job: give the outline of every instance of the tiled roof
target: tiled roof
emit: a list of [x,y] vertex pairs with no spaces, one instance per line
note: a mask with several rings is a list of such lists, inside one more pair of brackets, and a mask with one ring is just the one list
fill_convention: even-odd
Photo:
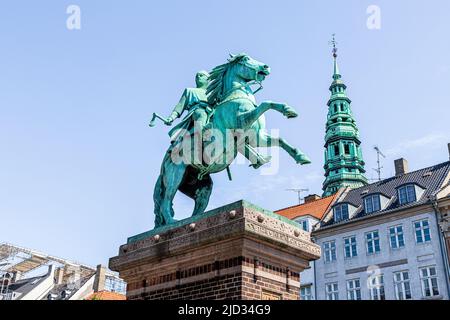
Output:
[[99,291],[101,292],[96,292],[87,297],[85,300],[126,300],[126,296],[118,293],[106,291]]
[[[351,190],[338,201],[338,203],[348,203],[358,208],[357,212],[350,220],[361,218],[376,214],[383,214],[391,212],[401,208],[404,209],[429,202],[429,197],[439,191],[450,172],[450,162],[445,162],[434,166],[422,169],[402,175],[383,180],[360,188]],[[414,202],[402,205],[400,205],[397,195],[397,188],[407,184],[415,184],[425,190],[422,196]],[[380,211],[372,213],[366,213],[363,204],[364,199],[367,195],[379,193],[390,199],[387,207]],[[321,228],[337,224],[332,217],[329,221],[322,223]],[[345,223],[349,220],[339,222],[339,224]]]
[[305,216],[309,215],[318,219],[321,220],[323,216],[326,212],[335,199],[336,195],[331,196],[310,202],[290,207],[276,211],[274,212],[285,217],[292,220],[298,217]]

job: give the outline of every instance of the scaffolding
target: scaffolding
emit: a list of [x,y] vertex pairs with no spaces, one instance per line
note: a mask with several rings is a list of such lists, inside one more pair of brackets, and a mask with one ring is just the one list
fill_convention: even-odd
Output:
[[[96,268],[80,263],[57,257],[46,254],[33,250],[7,243],[0,244],[0,300],[10,300],[12,293],[10,289],[11,284],[34,271],[44,266],[56,265],[64,271],[62,281],[66,283],[89,278],[96,273]],[[118,291],[122,291],[123,280],[118,277],[118,274],[107,269],[105,275],[112,287],[118,287]]]

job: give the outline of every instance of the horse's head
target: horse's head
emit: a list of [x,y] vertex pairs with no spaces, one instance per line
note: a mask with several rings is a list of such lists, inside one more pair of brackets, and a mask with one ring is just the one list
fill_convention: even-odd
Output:
[[209,104],[213,105],[223,100],[231,91],[236,89],[235,83],[238,83],[242,86],[250,85],[254,82],[262,82],[270,74],[270,70],[269,66],[254,59],[244,53],[236,55],[230,55],[228,62],[213,69],[210,76],[210,82],[207,91]]
[[267,65],[254,59],[247,55],[242,53],[237,55],[231,55],[231,58],[229,59],[229,63],[234,66],[235,76],[240,78],[246,82],[254,81],[261,82],[270,74],[270,67]]

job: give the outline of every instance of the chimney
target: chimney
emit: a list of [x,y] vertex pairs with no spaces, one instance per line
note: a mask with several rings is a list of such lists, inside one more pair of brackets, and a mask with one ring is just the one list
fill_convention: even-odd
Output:
[[105,290],[106,274],[106,268],[104,267],[101,264],[97,266],[96,274],[95,275],[94,284],[93,286],[94,292],[98,292],[103,291]]
[[408,168],[408,162],[406,159],[402,158],[400,159],[395,160],[395,175],[398,176],[404,175],[404,174],[408,173],[409,169]]
[[313,195],[309,195],[304,198],[304,203],[310,203],[318,200],[322,198],[320,196],[316,194],[311,194]]
[[55,275],[55,280],[57,285],[62,284],[64,279],[64,269],[65,268],[61,267],[57,269]]

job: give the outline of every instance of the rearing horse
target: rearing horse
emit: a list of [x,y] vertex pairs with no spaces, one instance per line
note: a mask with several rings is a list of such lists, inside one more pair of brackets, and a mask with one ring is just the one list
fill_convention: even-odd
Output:
[[[260,83],[270,74],[270,69],[267,65],[257,61],[245,54],[231,56],[228,62],[213,69],[210,78],[210,83],[207,90],[208,102],[215,111],[207,128],[215,130],[223,136],[227,136],[227,131],[240,129],[254,132],[257,139],[241,139],[238,146],[232,150],[228,146],[215,155],[224,160],[210,163],[178,162],[173,161],[174,146],[170,147],[166,153],[162,164],[161,171],[155,186],[154,193],[155,228],[175,222],[174,218],[173,200],[178,190],[194,200],[195,204],[193,215],[203,214],[209,202],[213,184],[210,174],[220,172],[228,168],[237,155],[237,150],[242,153],[247,152],[259,147],[279,146],[284,150],[299,164],[307,164],[311,161],[299,150],[291,146],[283,139],[270,136],[265,129],[265,120],[264,113],[271,109],[279,112],[288,118],[298,117],[296,111],[286,104],[267,101],[257,105],[251,88],[251,84]],[[202,143],[205,148],[212,143],[212,139]]]

